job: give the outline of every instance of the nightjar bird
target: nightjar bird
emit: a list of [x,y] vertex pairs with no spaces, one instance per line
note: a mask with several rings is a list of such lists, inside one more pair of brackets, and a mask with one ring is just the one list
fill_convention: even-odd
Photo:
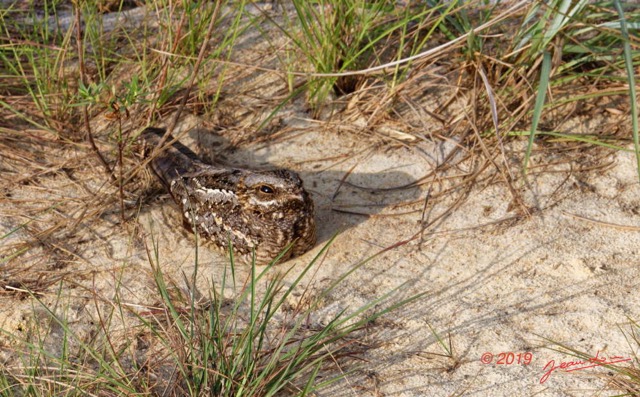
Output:
[[[231,242],[235,255],[250,263],[255,253],[256,264],[267,264],[280,254],[284,249],[291,245],[281,260],[300,255],[312,248],[316,241],[313,200],[303,186],[303,182],[295,172],[283,169],[260,171],[206,164],[199,160],[194,152],[179,142],[175,142],[151,161],[151,167],[168,190],[181,211],[184,224],[192,231],[197,231],[200,237],[211,241],[218,249],[227,250]],[[142,133],[142,137],[151,148],[157,147],[165,130],[157,128],[147,128]]]

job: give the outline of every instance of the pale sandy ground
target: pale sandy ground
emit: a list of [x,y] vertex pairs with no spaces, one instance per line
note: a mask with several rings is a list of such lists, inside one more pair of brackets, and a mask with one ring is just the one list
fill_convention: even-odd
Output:
[[[524,216],[500,176],[480,181],[466,192],[466,185],[449,191],[473,166],[458,154],[447,160],[456,166],[437,173],[415,188],[383,190],[412,183],[431,173],[456,146],[455,139],[430,139],[427,130],[411,132],[425,137],[406,144],[393,143],[361,129],[359,121],[325,113],[324,120],[353,128],[350,133],[329,123],[315,124],[297,104],[280,113],[282,133],[277,139],[244,144],[230,151],[228,145],[211,146],[211,120],[189,116],[180,129],[195,129],[182,140],[196,149],[197,142],[206,142],[199,150],[203,157],[223,155],[228,163],[256,166],[272,165],[290,168],[300,172],[316,203],[320,242],[314,251],[280,266],[302,268],[334,233],[340,233],[326,255],[304,282],[316,293],[342,273],[380,250],[416,235],[428,224],[421,236],[368,262],[331,293],[311,321],[322,324],[342,310],[354,310],[404,283],[394,300],[425,292],[425,296],[376,322],[368,338],[381,346],[363,353],[365,369],[321,394],[327,396],[607,396],[621,393],[606,389],[608,369],[598,368],[569,372],[556,371],[541,385],[545,365],[576,360],[571,355],[553,350],[553,341],[602,358],[634,358],[640,347],[628,340],[630,319],[640,321],[640,299],[637,291],[640,278],[640,191],[633,153],[611,151],[593,164],[612,163],[608,168],[587,172],[570,172],[567,161],[530,175],[529,184],[518,191],[532,215]],[[90,335],[95,315],[92,294],[118,298],[135,308],[152,306],[156,298],[145,247],[154,235],[159,241],[161,267],[168,277],[178,280],[194,271],[194,240],[181,229],[177,214],[166,195],[154,193],[155,198],[145,198],[138,219],[124,226],[117,223],[118,211],[84,223],[65,238],[75,254],[45,261],[52,278],[66,273],[83,276],[67,282],[62,294],[68,306],[59,309],[77,328],[79,335]],[[58,172],[43,176],[38,183],[50,191],[10,184],[12,174],[3,179],[4,192],[11,192],[0,209],[11,216],[2,216],[0,235],[26,220],[15,213],[46,194],[71,200],[60,212],[78,217],[71,199],[80,189]],[[14,334],[24,332],[34,303],[24,295],[0,294],[0,328]],[[198,289],[202,292],[220,280],[226,258],[204,246],[200,248]],[[247,109],[252,86],[284,91],[283,84],[256,83],[250,79],[235,83],[247,89],[228,100],[238,117]],[[92,169],[77,169],[78,177],[97,190],[103,188],[103,175],[95,164]],[[499,353],[532,354],[530,364],[496,365]],[[509,143],[505,151],[515,173],[522,158],[523,142]],[[556,154],[536,146],[532,165],[554,162]],[[453,358],[446,358],[430,327],[453,344]],[[3,239],[6,245],[33,237],[23,230]],[[12,358],[7,337],[0,339],[0,360]],[[62,153],[83,164],[83,151],[66,150]],[[414,99],[427,109],[437,100],[427,96]],[[237,133],[229,129],[218,141],[234,140]],[[445,217],[430,225],[459,199],[463,200]],[[480,362],[484,352],[494,355],[490,365]],[[28,258],[36,260],[44,248],[36,247]],[[580,165],[587,167],[593,154],[586,153]],[[582,120],[569,128],[593,128]],[[43,301],[56,301],[54,287]],[[255,127],[255,120],[247,117],[240,122]],[[247,267],[238,269],[240,280],[248,273]],[[367,213],[371,216],[349,214],[342,211]],[[267,48],[256,43],[250,51]],[[482,175],[495,175],[491,166]]]

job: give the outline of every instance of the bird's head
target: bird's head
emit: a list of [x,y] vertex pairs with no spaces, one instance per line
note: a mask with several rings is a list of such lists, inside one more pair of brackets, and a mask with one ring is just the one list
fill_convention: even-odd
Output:
[[303,187],[303,182],[297,174],[291,171],[281,170],[250,172],[241,178],[237,192],[238,197],[244,211],[250,212],[256,216],[277,219],[282,219],[293,213],[309,215],[313,210],[313,205],[309,195]]

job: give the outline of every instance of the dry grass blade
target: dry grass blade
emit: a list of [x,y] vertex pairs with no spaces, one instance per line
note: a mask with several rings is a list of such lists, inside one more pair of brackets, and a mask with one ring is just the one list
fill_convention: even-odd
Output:
[[605,379],[609,387],[614,390],[619,390],[624,392],[623,396],[628,396],[633,397],[640,396],[640,370],[634,367],[630,367],[626,368],[618,368],[620,372],[616,372],[612,377],[607,375],[607,376],[602,375],[601,378]]
[[564,214],[570,217],[601,226],[613,228],[621,230],[630,231],[640,231],[640,227],[628,225],[623,225],[607,222],[605,222],[574,214],[563,211]]

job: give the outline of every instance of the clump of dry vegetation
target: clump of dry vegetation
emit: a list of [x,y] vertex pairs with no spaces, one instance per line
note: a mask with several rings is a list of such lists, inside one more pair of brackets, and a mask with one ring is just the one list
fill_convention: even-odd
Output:
[[[297,319],[273,344],[260,339],[272,335],[273,311],[285,305],[279,294],[288,291],[275,280],[260,298],[252,288],[264,272],[247,282],[227,309],[220,291],[201,302],[170,285],[156,272],[159,309],[140,311],[94,294],[96,305],[114,305],[87,335],[79,335],[61,313],[66,313],[64,288],[76,288],[76,280],[91,280],[96,272],[80,266],[88,245],[117,262],[118,253],[109,251],[108,239],[123,232],[137,249],[143,250],[137,217],[155,189],[140,154],[136,135],[147,125],[162,123],[175,131],[189,114],[205,119],[234,145],[279,139],[278,113],[288,106],[301,107],[311,119],[333,130],[367,137],[382,146],[410,146],[422,141],[455,140],[455,155],[413,185],[436,182],[440,173],[466,160],[474,164],[445,195],[467,191],[475,183],[499,182],[509,186],[514,204],[523,216],[535,210],[521,198],[528,176],[550,171],[575,172],[605,168],[610,150],[635,150],[640,170],[634,67],[640,59],[638,32],[640,9],[631,3],[574,1],[450,2],[416,2],[333,0],[260,3],[243,1],[173,2],[161,0],[129,2],[79,1],[42,1],[25,8],[22,3],[2,0],[0,18],[0,301],[31,301],[40,318],[24,319],[24,339],[5,329],[0,347],[15,364],[0,363],[0,395],[143,395],[270,395],[284,392],[305,395],[327,385],[317,376],[340,355],[349,356],[350,334],[364,330],[367,323],[411,299],[393,303],[363,319],[355,319],[367,306],[318,330],[302,332],[303,322]],[[589,119],[596,111],[607,115],[587,132],[566,128],[568,119]],[[133,314],[137,331],[115,339],[112,324]],[[508,150],[504,143],[523,140],[523,151]],[[554,153],[553,161],[532,160],[541,151]],[[58,332],[63,346],[49,347],[51,335]],[[140,353],[153,348],[161,359]],[[314,305],[297,315],[307,316]],[[151,264],[160,259],[149,254]]]

